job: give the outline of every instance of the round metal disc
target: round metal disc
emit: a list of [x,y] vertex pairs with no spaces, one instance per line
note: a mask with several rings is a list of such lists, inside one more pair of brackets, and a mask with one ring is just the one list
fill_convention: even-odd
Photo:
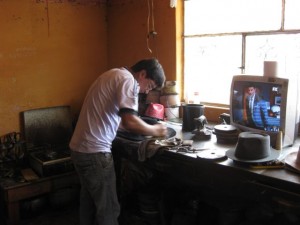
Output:
[[234,126],[230,125],[218,125],[214,126],[214,128],[215,132],[224,133],[233,133],[237,131],[237,130]]
[[211,150],[206,150],[202,151],[197,154],[197,157],[205,159],[216,160],[226,159],[227,158],[225,152],[226,151],[213,149]]

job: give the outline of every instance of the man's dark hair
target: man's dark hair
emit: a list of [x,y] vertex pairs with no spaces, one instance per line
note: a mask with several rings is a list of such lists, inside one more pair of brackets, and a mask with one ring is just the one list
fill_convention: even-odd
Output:
[[157,86],[158,87],[162,87],[165,81],[165,76],[164,71],[161,65],[158,61],[157,59],[153,58],[149,59],[145,59],[138,62],[130,68],[134,72],[138,72],[142,70],[145,70],[146,72],[146,78],[153,80]]
[[257,88],[257,85],[254,83],[249,83],[245,86],[248,88],[249,87]]

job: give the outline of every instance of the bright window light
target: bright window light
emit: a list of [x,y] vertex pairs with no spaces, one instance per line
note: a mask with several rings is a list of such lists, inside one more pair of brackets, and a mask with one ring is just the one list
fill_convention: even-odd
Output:
[[281,8],[282,0],[190,0],[185,2],[185,35],[200,34],[209,34],[218,33],[237,32],[267,30],[279,30],[281,23]]
[[[201,103],[222,104],[229,105],[229,93],[232,76],[243,73],[258,75],[263,75],[263,69],[264,61],[277,61],[278,65],[278,75],[282,77],[300,76],[300,0],[253,0],[185,0],[184,5],[184,89],[185,102],[188,102],[194,92],[199,92]],[[285,2],[285,11],[281,8]]]

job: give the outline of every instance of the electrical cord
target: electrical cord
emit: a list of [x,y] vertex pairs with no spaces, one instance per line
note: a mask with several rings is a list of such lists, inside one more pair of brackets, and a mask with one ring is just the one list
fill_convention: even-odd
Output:
[[[153,0],[148,0],[147,2],[148,4],[148,9],[147,26],[147,32],[148,30],[147,36],[147,40],[146,38],[147,43],[147,47],[150,53],[152,53],[152,49],[150,48],[149,39],[152,38],[154,39],[156,37],[157,33],[155,30],[154,17],[154,9]],[[150,31],[150,19],[151,21],[152,28]],[[151,5],[150,6],[150,1],[151,1]]]

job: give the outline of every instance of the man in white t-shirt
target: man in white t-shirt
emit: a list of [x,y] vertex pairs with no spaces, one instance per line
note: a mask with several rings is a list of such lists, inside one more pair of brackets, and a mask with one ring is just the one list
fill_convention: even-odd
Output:
[[165,136],[167,133],[167,128],[162,124],[150,125],[138,117],[138,93],[147,93],[151,90],[157,87],[162,87],[165,80],[164,70],[158,60],[153,58],[139,61],[129,69],[125,68],[118,68],[112,69],[102,74],[91,86],[85,98],[76,126],[74,133],[70,142],[71,155],[76,170],[79,176],[81,184],[80,201],[80,225],[117,225],[120,208],[116,191],[116,178],[114,168],[114,164],[111,152],[111,146],[120,123],[128,131],[144,135],[155,136]]

